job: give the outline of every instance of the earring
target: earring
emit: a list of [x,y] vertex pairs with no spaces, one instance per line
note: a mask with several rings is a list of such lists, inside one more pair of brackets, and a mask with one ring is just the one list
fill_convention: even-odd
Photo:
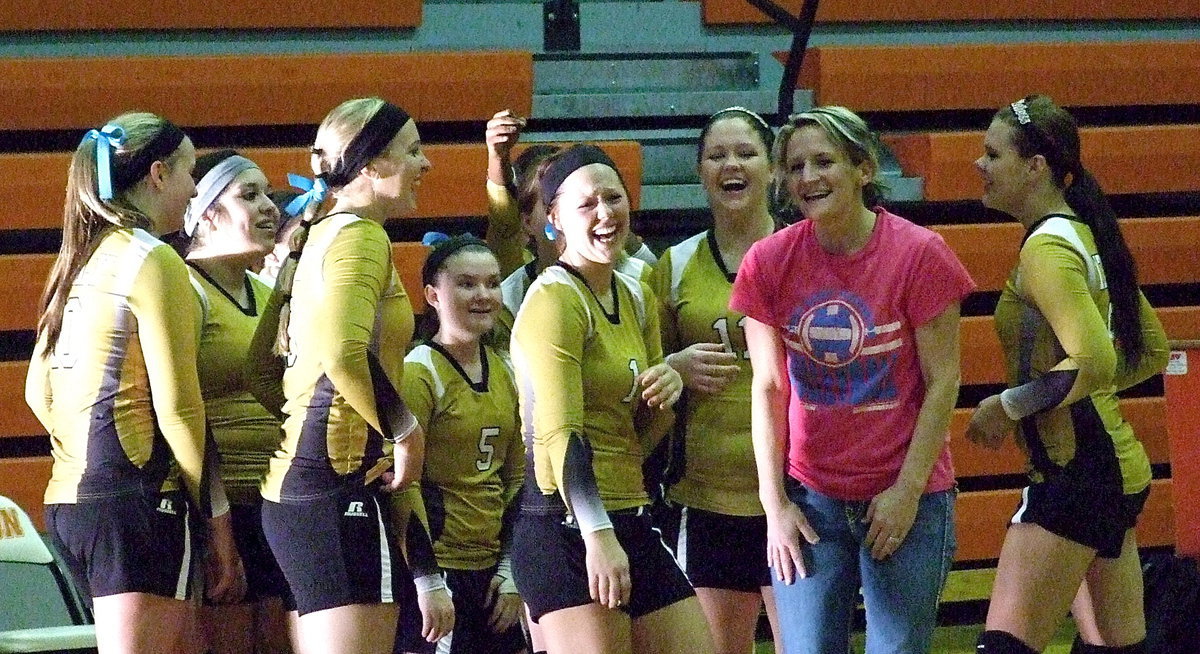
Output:
[[547,239],[551,241],[555,241],[557,237],[557,233],[555,229],[551,223],[547,223],[544,230],[545,235]]

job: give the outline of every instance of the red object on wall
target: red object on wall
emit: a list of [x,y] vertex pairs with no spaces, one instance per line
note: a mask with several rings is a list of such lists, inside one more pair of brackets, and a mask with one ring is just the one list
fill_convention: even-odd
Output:
[[1169,438],[1177,554],[1200,558],[1200,348],[1173,351],[1164,377],[1165,389],[1167,429]]

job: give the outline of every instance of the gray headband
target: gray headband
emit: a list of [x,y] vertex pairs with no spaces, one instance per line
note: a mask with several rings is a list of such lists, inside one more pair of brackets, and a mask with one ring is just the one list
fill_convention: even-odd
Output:
[[232,155],[219,163],[206,173],[196,185],[197,195],[190,200],[184,223],[184,232],[189,236],[193,236],[202,216],[215,202],[220,195],[238,175],[246,170],[258,167],[255,163],[248,159],[239,155]]

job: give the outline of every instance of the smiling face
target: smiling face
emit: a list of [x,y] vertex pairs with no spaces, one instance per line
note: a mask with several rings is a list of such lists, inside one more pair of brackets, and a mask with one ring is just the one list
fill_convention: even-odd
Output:
[[1032,178],[1032,168],[1028,159],[1021,156],[1014,145],[1015,127],[1001,120],[994,120],[985,134],[984,145],[984,154],[974,162],[983,179],[984,189],[982,201],[985,206],[1016,216],[1028,195]]
[[701,153],[698,172],[712,208],[734,212],[757,208],[766,202],[771,173],[769,155],[761,136],[749,125],[746,117],[731,115],[712,124],[706,134]]
[[869,162],[853,164],[848,153],[834,144],[823,129],[815,125],[807,125],[796,129],[786,145],[784,160],[784,180],[793,205],[808,219],[816,221],[831,221],[852,220],[864,211],[863,189],[873,178],[874,170]]
[[216,249],[225,254],[252,254],[260,257],[271,251],[275,244],[275,235],[280,216],[278,209],[267,195],[268,182],[263,172],[257,167],[241,171],[221,193],[214,204],[202,219],[205,246]]
[[563,242],[562,260],[573,265],[589,262],[604,265],[614,265],[622,252],[630,227],[630,209],[626,190],[615,170],[605,164],[593,163],[572,172],[559,187],[549,218]]
[[493,328],[501,303],[501,275],[498,261],[492,253],[482,248],[470,247],[454,254],[444,262],[434,279],[434,284],[425,287],[426,300],[437,312],[441,333],[451,330],[457,333],[465,333],[478,338]]
[[412,215],[417,207],[417,190],[420,185],[422,176],[431,169],[432,165],[423,153],[419,134],[415,121],[409,120],[391,141],[385,151],[368,166],[374,171],[376,197],[387,205],[387,213],[389,217],[399,217]]

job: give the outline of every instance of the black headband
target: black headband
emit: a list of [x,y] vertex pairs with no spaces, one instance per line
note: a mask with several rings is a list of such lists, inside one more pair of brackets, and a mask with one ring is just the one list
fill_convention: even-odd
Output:
[[331,188],[337,188],[349,184],[370,161],[381,154],[404,125],[410,120],[410,116],[402,109],[391,103],[385,101],[346,147],[337,165],[331,170],[321,175]]
[[599,147],[588,144],[577,144],[562,152],[561,156],[553,161],[544,171],[539,182],[544,206],[548,209],[552,203],[562,183],[575,171],[590,164],[602,164],[614,169],[620,179],[620,173],[612,159]]
[[487,248],[486,242],[470,234],[460,234],[441,241],[437,244],[426,258],[421,270],[422,285],[433,285],[437,274],[446,261],[463,249],[474,245]]
[[161,128],[147,144],[137,151],[130,154],[119,153],[113,158],[112,169],[113,189],[118,193],[130,188],[149,173],[151,165],[156,161],[165,160],[179,147],[185,137],[185,133],[169,121],[164,120]]

